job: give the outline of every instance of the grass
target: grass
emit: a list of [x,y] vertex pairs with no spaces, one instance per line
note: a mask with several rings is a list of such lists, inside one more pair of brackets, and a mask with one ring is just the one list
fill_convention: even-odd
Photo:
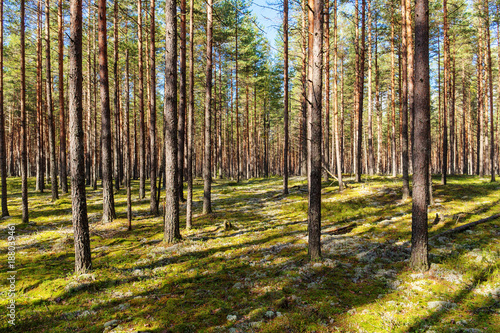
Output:
[[[0,328],[2,332],[399,332],[500,332],[500,221],[496,220],[450,237],[438,237],[430,241],[431,270],[423,275],[408,270],[409,244],[411,236],[411,200],[401,202],[400,178],[372,177],[359,184],[351,183],[343,193],[338,193],[335,183],[323,183],[322,224],[322,261],[312,263],[307,260],[307,194],[297,188],[306,188],[305,178],[291,177],[289,196],[281,196],[281,178],[255,179],[240,182],[217,180],[213,185],[213,215],[201,216],[202,181],[195,181],[194,228],[189,231],[182,230],[183,240],[175,245],[163,244],[162,218],[149,216],[149,200],[138,200],[138,182],[133,182],[133,231],[126,231],[126,197],[123,188],[115,196],[118,218],[110,224],[100,224],[102,191],[87,188],[93,267],[91,274],[75,276],[70,197],[66,195],[51,203],[49,190],[42,194],[34,192],[34,180],[30,179],[30,224],[21,224],[20,178],[11,178],[8,185],[10,218],[0,222],[0,290],[4,296],[7,291],[7,225],[16,224],[16,293],[16,327],[11,326],[3,319]],[[450,177],[446,187],[434,182],[436,204],[429,209],[430,222],[438,212],[442,220],[428,229],[430,237],[450,228],[498,213],[500,209],[500,185],[478,177]],[[332,235],[333,228],[356,222],[355,228],[343,235]],[[185,223],[185,204],[181,204],[181,229]],[[230,221],[235,228],[225,232],[224,221]],[[0,307],[6,310],[6,297],[1,297]]]

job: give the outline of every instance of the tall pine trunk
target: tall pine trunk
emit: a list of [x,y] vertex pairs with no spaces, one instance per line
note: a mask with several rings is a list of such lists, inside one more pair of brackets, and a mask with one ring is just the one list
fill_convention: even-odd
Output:
[[58,184],[57,173],[56,150],[54,121],[52,95],[52,77],[51,72],[50,49],[50,4],[49,0],[46,0],[45,14],[46,18],[45,36],[46,40],[46,54],[45,58],[46,62],[46,102],[48,113],[48,121],[50,160],[51,188],[53,202],[58,199]]
[[137,0],[138,14],[138,53],[139,89],[139,132],[140,130],[139,139],[139,176],[140,180],[139,189],[139,198],[142,199],[145,197],[146,166],[146,145],[145,130],[144,107],[144,90],[143,63],[142,18],[142,0]]
[[[209,214],[212,212],[211,201],[211,183],[212,179],[211,168],[211,114],[212,80],[212,31],[213,27],[212,22],[212,8],[213,4],[212,0],[208,0],[206,10],[207,8],[206,45],[206,72],[205,95],[204,126],[204,135],[205,139],[204,146],[203,176],[204,182],[203,213],[204,214]],[[239,166],[238,168],[238,179],[239,177]]]
[[411,9],[406,7],[406,0],[401,0],[402,16],[402,43],[401,72],[402,107],[401,109],[402,113],[401,117],[402,123],[402,146],[401,150],[402,156],[402,172],[403,176],[402,199],[405,200],[409,197],[410,192],[409,187],[409,174],[408,137],[408,64],[408,43],[406,25],[407,24],[406,17],[407,13],[405,13]]
[[[9,216],[8,208],[7,203],[7,170],[6,166],[7,162],[6,155],[5,128],[4,109],[3,105],[4,101],[3,90],[4,87],[3,82],[3,0],[0,0],[0,171],[2,191],[1,192],[1,217]],[[43,181],[43,175],[42,177],[42,183]]]
[[58,80],[59,107],[60,131],[60,160],[59,164],[60,170],[60,175],[61,189],[62,193],[68,193],[67,178],[67,170],[66,166],[67,158],[66,150],[67,146],[66,141],[66,120],[65,113],[64,90],[64,79],[63,56],[63,51],[64,47],[63,40],[63,18],[62,11],[63,1],[59,0],[58,11],[58,64],[59,75]]
[[150,41],[151,45],[150,50],[150,88],[151,102],[149,105],[149,119],[150,149],[150,211],[152,215],[158,215],[158,211],[157,188],[156,184],[158,159],[157,155],[156,132],[156,59],[155,55],[156,51],[155,42],[155,0],[151,0],[150,5],[151,24],[150,25]]
[[70,160],[72,207],[72,219],[74,231],[75,261],[75,273],[80,274],[84,273],[92,268],[91,259],[90,239],[88,222],[85,185],[84,137],[83,126],[83,94],[82,83],[83,79],[82,52],[82,0],[71,0],[70,5],[70,34],[69,57],[69,118]]
[[428,0],[416,0],[415,17],[415,79],[414,93],[415,99],[415,138],[414,161],[414,177],[412,211],[412,241],[410,265],[413,270],[420,271],[425,271],[429,269],[428,258],[428,245],[427,216],[429,168],[430,132],[430,96],[429,73],[429,17]]
[[180,100],[179,106],[178,127],[178,166],[179,170],[178,177],[179,194],[180,200],[184,201],[183,187],[185,150],[185,134],[186,100],[187,102],[186,93],[186,0],[180,0],[180,8],[181,12],[180,19],[180,72],[179,96]]
[[102,219],[103,223],[112,222],[116,217],[114,204],[112,164],[112,150],[111,121],[109,95],[108,68],[107,55],[107,39],[106,16],[106,0],[99,0],[98,5],[98,17],[99,15],[98,25],[99,66],[100,95],[101,111],[101,116],[102,158],[101,156],[102,172],[103,202],[103,214]]
[[193,206],[192,208],[193,196],[193,151],[194,129],[194,26],[193,22],[194,16],[194,0],[190,0],[190,13],[189,34],[190,38],[189,51],[189,100],[187,120],[187,166],[187,183],[188,187],[187,192],[186,217],[186,229],[190,229],[192,226]]
[[309,93],[310,109],[310,128],[309,139],[310,143],[309,156],[309,167],[308,230],[309,239],[308,244],[308,250],[311,261],[321,257],[321,245],[320,241],[321,231],[321,166],[322,162],[321,153],[322,131],[322,123],[321,119],[322,113],[322,71],[323,19],[323,0],[309,0],[310,10],[313,10],[313,20],[312,57],[309,59],[312,72],[310,76],[312,80]]
[[289,126],[288,95],[288,83],[289,79],[288,72],[288,0],[284,0],[283,32],[284,34],[284,138],[283,161],[284,159],[283,168],[283,194],[288,194],[288,171],[289,137]]
[[177,56],[176,51],[177,47],[176,26],[176,0],[167,0],[165,10],[165,27],[166,31],[165,50],[165,62],[166,66],[165,81],[164,125],[165,127],[165,174],[166,186],[165,193],[164,226],[164,241],[168,243],[173,243],[176,239],[180,239],[179,220],[178,168],[177,163],[178,152],[177,137],[178,124],[177,123]]

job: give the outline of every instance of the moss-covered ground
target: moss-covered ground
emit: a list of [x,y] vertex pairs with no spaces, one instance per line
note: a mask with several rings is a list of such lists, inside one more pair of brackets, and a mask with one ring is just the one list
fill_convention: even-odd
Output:
[[[495,220],[447,237],[433,237],[443,231],[500,212],[500,185],[478,177],[451,177],[447,186],[441,186],[434,180],[436,204],[429,208],[429,225],[431,271],[420,274],[408,269],[411,232],[411,200],[401,202],[400,179],[385,177],[365,178],[363,183],[356,184],[348,180],[349,188],[339,194],[335,183],[323,183],[322,224],[322,261],[310,262],[307,255],[307,199],[305,178],[295,177],[290,180],[290,195],[281,196],[281,178],[255,179],[240,182],[216,180],[213,186],[213,215],[201,216],[202,181],[195,182],[194,229],[184,231],[185,203],[181,204],[181,231],[183,239],[175,245],[163,244],[162,218],[149,216],[149,200],[138,200],[138,182],[133,182],[133,231],[127,231],[125,190],[121,190],[115,195],[118,218],[111,224],[100,224],[102,191],[87,188],[93,267],[91,274],[75,276],[70,197],[64,194],[56,203],[50,201],[50,189],[43,194],[34,193],[34,180],[30,179],[30,224],[21,224],[20,180],[11,178],[8,185],[10,217],[0,222],[0,278],[2,319],[0,332],[333,332],[500,332],[500,219]],[[15,225],[17,237],[16,244],[16,326],[7,324],[7,241],[9,224]],[[336,234],[335,228],[354,224],[342,234]],[[234,229],[224,230],[224,221],[232,222]],[[434,224],[436,213],[441,217]]]

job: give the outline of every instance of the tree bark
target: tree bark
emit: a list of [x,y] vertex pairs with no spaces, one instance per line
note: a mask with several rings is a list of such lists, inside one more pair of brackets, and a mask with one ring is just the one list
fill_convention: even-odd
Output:
[[179,215],[178,172],[177,159],[178,155],[177,134],[178,127],[177,120],[177,40],[176,32],[177,30],[176,23],[176,0],[167,0],[165,10],[166,48],[165,55],[166,70],[165,77],[165,94],[164,113],[165,135],[165,177],[166,181],[164,231],[164,241],[167,243],[172,243],[177,239],[181,238],[179,227]]
[[45,9],[46,21],[45,33],[46,41],[46,54],[45,58],[46,62],[46,102],[48,113],[49,144],[50,156],[51,191],[52,193],[52,201],[58,200],[58,186],[57,173],[56,150],[55,138],[54,117],[53,113],[52,90],[51,61],[50,63],[50,4],[49,0],[46,0],[46,5]]
[[428,258],[427,205],[428,199],[429,163],[430,137],[430,96],[429,73],[429,15],[428,0],[416,0],[415,19],[415,79],[414,93],[415,99],[415,125],[414,176],[412,212],[412,241],[410,265],[413,270],[420,271],[427,271],[429,267]]
[[310,59],[312,71],[311,76],[311,90],[309,91],[310,111],[310,139],[309,162],[310,166],[309,171],[309,189],[308,230],[309,239],[308,243],[308,250],[311,261],[321,257],[321,245],[320,241],[321,231],[321,167],[322,163],[321,152],[322,132],[321,128],[322,124],[321,118],[322,112],[322,63],[323,25],[323,0],[309,0],[310,10],[314,10],[312,48],[312,56]]
[[129,122],[130,112],[129,108],[130,104],[130,96],[129,73],[129,51],[126,47],[125,54],[125,103],[124,116],[125,138],[125,184],[127,192],[127,209],[128,231],[132,231],[132,218],[131,195],[131,160],[130,133],[130,127]]
[[487,49],[488,74],[489,94],[490,123],[490,166],[491,182],[495,182],[495,143],[494,118],[494,114],[493,93],[494,95],[493,86],[492,63],[491,50],[490,29],[489,12],[489,8],[488,1],[484,1],[485,13],[485,25]]
[[84,143],[83,120],[83,94],[82,83],[83,79],[82,52],[82,0],[70,0],[70,11],[71,15],[70,24],[69,67],[69,125],[71,173],[72,215],[72,219],[74,231],[75,261],[75,273],[80,274],[87,272],[92,268],[89,230],[87,212],[85,181]]
[[337,177],[339,188],[339,192],[343,192],[342,167],[341,142],[341,134],[339,130],[339,119],[338,96],[338,91],[337,87],[338,75],[337,71],[338,55],[337,18],[337,0],[334,0],[333,10],[334,20],[334,80],[333,84],[334,100],[334,126],[335,148],[336,167],[337,171]]
[[448,108],[449,92],[449,42],[448,33],[447,10],[447,0],[443,0],[443,23],[444,45],[444,84],[443,107],[443,128],[442,151],[442,162],[441,171],[442,175],[441,182],[442,185],[446,185],[447,180],[448,162],[448,129],[447,120],[448,116],[447,112]]
[[401,95],[402,102],[402,106],[401,110],[402,112],[401,118],[402,122],[402,146],[401,150],[402,156],[402,172],[403,176],[402,199],[405,200],[409,197],[410,193],[409,186],[409,174],[408,170],[409,166],[408,145],[408,80],[409,82],[408,73],[408,64],[409,60],[408,55],[408,43],[406,25],[408,23],[406,20],[407,13],[405,13],[411,9],[406,7],[406,0],[401,0],[402,14],[402,46],[401,69],[402,97]]
[[[44,154],[43,145],[44,141],[43,136],[43,119],[42,106],[43,102],[42,95],[42,38],[41,33],[42,27],[41,0],[37,0],[37,74],[36,95],[37,121],[36,128],[37,142],[36,181],[36,190],[43,194],[45,185],[44,172]],[[1,99],[0,104],[2,109],[0,113],[3,113],[3,80],[0,84],[0,89]],[[0,32],[2,34],[0,44],[1,52],[3,57],[3,32]],[[5,149],[5,142],[4,140],[0,142],[0,152]],[[4,130],[3,125],[0,132]],[[2,14],[3,16],[3,8],[1,8]],[[3,59],[1,59],[2,64],[3,66]],[[3,29],[3,22],[1,23]],[[4,6],[1,3],[0,6]]]
[[159,212],[158,208],[157,191],[156,181],[157,177],[157,167],[158,159],[157,155],[156,132],[156,59],[155,55],[156,51],[155,42],[155,0],[151,0],[150,5],[150,13],[151,17],[150,30],[150,41],[151,45],[150,50],[150,88],[151,102],[149,105],[149,124],[150,146],[150,210],[151,214],[156,216]]
[[[211,200],[211,183],[212,179],[211,168],[211,110],[212,88],[212,31],[213,27],[212,22],[212,10],[213,2],[212,0],[208,0],[206,10],[207,8],[207,15],[206,38],[207,42],[206,51],[207,62],[206,63],[206,73],[205,96],[205,111],[204,116],[205,126],[204,131],[205,135],[204,150],[203,175],[204,183],[203,214],[208,214],[212,213]],[[238,167],[238,180],[239,178],[239,165]]]
[[59,104],[60,130],[60,175],[61,189],[62,193],[68,193],[67,167],[66,166],[67,158],[66,149],[67,151],[66,136],[66,120],[65,113],[64,90],[64,79],[63,56],[64,45],[63,42],[63,18],[62,11],[63,1],[59,0],[58,11],[58,68],[59,72],[58,83]]
[[371,6],[371,2],[372,1],[368,0],[367,4],[368,18],[368,126],[367,130],[368,142],[368,174],[373,177],[375,166],[375,160],[374,153],[373,138],[372,99],[372,21]]
[[180,0],[180,11],[181,9],[180,18],[180,73],[179,96],[180,100],[178,122],[178,165],[179,171],[178,175],[179,179],[178,183],[180,200],[185,202],[183,191],[184,164],[185,152],[184,153],[185,145],[185,133],[186,101],[187,103],[186,96],[186,0]]
[[288,91],[289,80],[288,73],[288,0],[284,0],[283,32],[284,34],[284,138],[283,161],[284,159],[283,168],[283,194],[286,195],[289,193],[288,186],[288,171],[289,137],[289,122],[288,105],[289,107],[288,98],[289,100]]
[[114,184],[117,191],[120,189],[121,173],[122,166],[121,165],[120,130],[121,132],[120,119],[120,112],[121,114],[120,106],[119,75],[118,71],[119,51],[119,32],[118,9],[118,0],[114,0],[114,62],[113,66],[114,80],[114,118],[115,131],[114,140],[114,174],[115,182]]
[[145,130],[144,107],[144,87],[143,66],[142,23],[142,7],[141,0],[138,0],[137,4],[138,10],[138,53],[139,87],[139,112],[140,116],[139,125],[140,130],[139,147],[139,176],[140,180],[139,189],[139,198],[142,199],[145,197],[146,166],[146,145]]
[[102,159],[101,157],[102,166],[103,207],[103,214],[102,219],[103,223],[112,222],[116,217],[114,204],[113,183],[113,172],[111,125],[111,121],[109,97],[108,67],[107,56],[107,39],[106,16],[106,0],[98,0],[98,14],[99,18],[98,23],[99,68],[100,93],[101,115]]
[[188,187],[187,192],[186,217],[186,229],[190,229],[192,226],[193,206],[192,208],[193,194],[193,151],[194,129],[194,22],[193,24],[194,16],[193,14],[194,10],[194,0],[190,0],[189,37],[190,35],[189,54],[189,99],[187,121],[187,175],[187,183]]

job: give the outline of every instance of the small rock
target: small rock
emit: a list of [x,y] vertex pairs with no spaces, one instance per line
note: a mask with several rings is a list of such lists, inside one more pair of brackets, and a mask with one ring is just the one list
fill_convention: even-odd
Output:
[[239,282],[238,282],[234,284],[232,288],[237,289],[241,289],[243,286],[243,284]]
[[229,315],[225,318],[229,321],[235,321],[237,320],[237,316],[235,315]]
[[456,306],[456,304],[454,303],[449,302],[445,301],[430,301],[432,302],[428,302],[428,309],[431,310],[435,309],[439,311],[445,308],[452,308]]
[[122,311],[127,309],[131,306],[130,305],[129,303],[125,303],[121,304],[118,306],[117,307],[118,310]]
[[257,321],[253,322],[251,322],[250,321],[249,326],[255,328],[260,328],[262,325],[262,321]]
[[276,317],[281,317],[282,315],[282,313],[280,312],[276,312]]
[[268,311],[265,313],[265,317],[269,318],[270,319],[274,317],[275,315],[276,314],[272,311]]
[[112,327],[117,326],[118,322],[118,320],[113,320],[106,322],[104,325],[105,328],[110,327]]
[[321,263],[314,263],[313,266],[313,268],[319,268],[323,266],[323,264]]

